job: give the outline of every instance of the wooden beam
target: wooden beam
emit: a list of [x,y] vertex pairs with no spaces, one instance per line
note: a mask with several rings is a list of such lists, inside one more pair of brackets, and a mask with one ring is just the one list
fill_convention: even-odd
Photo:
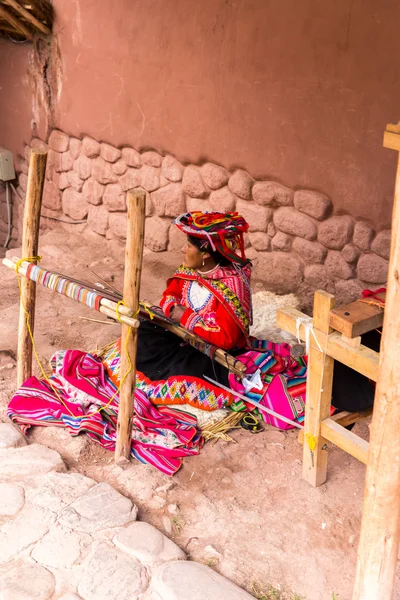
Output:
[[346,429],[340,424],[329,417],[321,422],[321,436],[365,464],[367,464],[368,456],[368,450],[369,446],[368,442],[364,440],[352,432]]
[[6,0],[7,5],[11,6],[12,8],[22,16],[36,28],[40,31],[46,35],[51,35],[51,30],[39,20],[30,12],[27,10],[15,0]]
[[[379,354],[363,345],[356,348],[349,346],[342,338],[340,333],[334,332],[328,335],[318,330],[314,330],[314,334],[310,338],[310,346],[317,348],[319,347],[326,348],[327,354],[332,358],[352,368],[372,380],[376,382],[378,378],[379,362]],[[296,328],[296,320],[307,318],[302,312],[292,308],[287,308],[277,310],[276,322],[277,326],[293,335],[297,335]],[[299,329],[300,339],[306,340],[306,328],[303,322]]]
[[[137,330],[123,324],[121,342],[121,366],[120,375],[121,379],[118,418],[117,423],[117,437],[115,453],[115,461],[120,464],[128,461],[131,451],[132,430],[134,409],[134,396],[136,376]],[[140,285],[142,266],[145,218],[146,192],[141,188],[128,191],[127,198],[128,216],[123,296],[125,304],[134,311],[135,316],[139,310]]]
[[0,16],[5,20],[24,36],[31,41],[33,40],[33,35],[31,31],[27,28],[25,24],[23,23],[1,4],[0,5]]
[[383,323],[384,311],[381,307],[356,301],[346,305],[336,308],[331,312],[330,319],[330,326],[337,331],[341,332],[345,336],[349,338],[354,338],[374,329],[382,327]]
[[[326,348],[312,345],[309,352],[308,360],[305,421],[304,428],[305,442],[303,448],[303,478],[315,488],[326,481],[327,465],[327,451],[323,448],[325,440],[321,436],[320,422],[329,417],[332,392],[333,372],[334,360],[326,354]],[[329,333],[329,314],[334,306],[335,300],[334,296],[322,291],[316,291],[314,298],[314,309],[313,328],[320,331],[326,335]]]
[[399,155],[396,176],[394,202],[392,221],[392,233],[384,323],[382,335],[381,355],[372,422],[370,430],[370,444],[365,486],[364,504],[359,543],[355,585],[353,593],[353,600],[391,600],[393,592],[397,565],[400,533],[400,393],[399,385],[400,379],[400,230],[400,155]]
[[[373,407],[360,411],[355,412],[343,411],[339,412],[329,418],[333,421],[344,427],[346,427],[372,415]],[[298,436],[298,441],[301,445],[304,443],[304,430],[300,430]]]
[[[27,258],[37,256],[38,252],[40,217],[43,190],[45,178],[45,172],[47,160],[47,151],[32,150],[29,165],[26,199],[23,220],[22,257]],[[19,321],[18,336],[17,367],[17,388],[21,387],[26,380],[32,376],[32,343],[29,330],[33,333],[34,327],[36,292],[36,283],[24,277],[20,280],[21,292],[21,297]]]
[[395,150],[400,151],[400,137],[399,133],[395,133],[387,131],[384,132],[384,137],[383,144],[386,148]]

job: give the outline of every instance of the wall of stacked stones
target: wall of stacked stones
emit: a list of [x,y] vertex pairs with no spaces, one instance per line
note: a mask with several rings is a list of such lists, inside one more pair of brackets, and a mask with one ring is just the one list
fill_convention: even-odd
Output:
[[[54,129],[47,143],[34,138],[19,163],[19,196],[23,198],[26,190],[28,163],[30,148],[48,148],[49,152],[42,212],[44,226],[55,224],[49,217],[62,218],[75,222],[87,220],[87,227],[108,240],[124,240],[126,235],[126,192],[131,188],[141,186],[147,191],[145,245],[150,250],[161,254],[168,250],[179,250],[182,242],[175,227],[171,227],[171,219],[184,211],[201,210],[238,211],[249,222],[250,230],[246,242],[248,256],[254,263],[253,279],[264,282],[266,288],[277,293],[297,292],[308,304],[315,289],[323,289],[336,294],[341,303],[359,296],[361,289],[383,285],[387,276],[390,241],[390,230],[375,231],[372,224],[355,219],[349,214],[335,215],[332,201],[322,193],[305,189],[293,190],[275,181],[259,181],[243,170],[229,172],[221,166],[208,162],[202,165],[182,164],[172,156],[150,150],[138,151],[130,147],[119,148],[85,137],[78,139]],[[15,203],[13,239],[18,242],[21,238],[22,201]]]

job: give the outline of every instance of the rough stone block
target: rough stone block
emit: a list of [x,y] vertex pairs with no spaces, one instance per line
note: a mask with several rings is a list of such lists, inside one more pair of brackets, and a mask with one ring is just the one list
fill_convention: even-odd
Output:
[[104,194],[105,187],[92,178],[87,179],[83,185],[82,192],[89,203],[96,205],[101,204],[102,200],[103,192]]
[[316,241],[312,242],[302,238],[296,237],[293,242],[292,246],[292,250],[298,253],[299,255],[305,263],[323,263],[327,253],[327,249],[317,242]]
[[360,257],[357,266],[358,278],[368,283],[383,283],[387,281],[388,269],[389,264],[388,260],[374,254],[365,254]]
[[106,207],[108,211],[113,212],[123,212],[127,210],[126,198],[126,194],[118,183],[113,184],[106,185],[105,191],[103,195],[103,203]]
[[196,198],[203,198],[208,197],[209,191],[204,182],[201,175],[201,171],[199,167],[192,165],[188,165],[185,169],[183,174],[182,185],[184,191],[190,196]]
[[213,190],[217,190],[221,188],[226,185],[229,179],[229,174],[227,170],[220,166],[212,163],[205,163],[201,168],[201,172],[202,178],[204,182],[207,186]]
[[285,233],[278,231],[276,235],[274,237],[271,242],[271,246],[273,250],[276,250],[289,251],[291,246],[291,237]]
[[120,159],[122,154],[120,150],[109,144],[105,143],[101,143],[100,146],[100,154],[103,159],[107,162],[111,163],[115,163],[118,159]]
[[159,167],[161,167],[162,161],[162,157],[161,155],[154,151],[146,151],[141,153],[141,157],[142,161],[143,164],[158,168]]
[[152,201],[156,214],[160,216],[166,216],[175,217],[185,212],[186,207],[184,194],[182,190],[182,185],[179,183],[168,183],[168,185],[152,193],[151,196]]
[[54,575],[49,571],[43,567],[37,564],[31,564],[25,562],[16,566],[0,577],[0,587],[2,600],[47,600],[53,597],[55,589],[56,581]]
[[187,212],[201,211],[204,212],[212,212],[213,210],[209,201],[202,199],[197,198],[193,198],[187,195],[186,200],[186,208]]
[[314,240],[317,236],[317,225],[311,218],[291,207],[281,207],[274,212],[274,223],[278,230],[288,234],[304,238],[308,240]]
[[361,298],[362,294],[363,288],[358,281],[354,280],[335,280],[335,293],[337,304],[341,305],[343,304],[347,304]]
[[0,423],[0,450],[19,447],[27,445],[26,437],[11,423]]
[[374,240],[373,240],[371,248],[373,252],[386,259],[389,259],[390,255],[391,235],[391,230],[383,230],[377,234]]
[[119,180],[119,183],[123,191],[127,191],[141,185],[141,179],[139,170],[133,168],[129,168],[125,173]]
[[123,600],[138,600],[139,596],[144,592],[148,584],[148,580],[146,570],[139,562],[105,543],[103,543],[95,548],[88,558],[85,567],[83,575],[78,586],[78,593],[86,600],[114,599]]
[[19,159],[17,170],[27,175],[29,170],[28,163],[24,158],[20,157],[18,157]]
[[82,220],[87,216],[88,212],[88,204],[86,198],[83,194],[78,192],[72,188],[67,188],[62,195],[62,209],[64,213],[70,217],[75,220]]
[[18,485],[14,484],[4,483],[0,483],[0,518],[8,517],[16,515],[23,507],[25,503],[25,495],[24,488]]
[[127,147],[122,149],[122,157],[128,167],[139,168],[141,167],[142,163],[141,157],[139,153],[135,150],[131,148]]
[[96,157],[92,162],[92,177],[99,183],[105,185],[105,184],[114,183],[117,181],[117,177],[110,167],[109,163],[107,163],[102,157]]
[[183,173],[184,169],[183,165],[173,157],[168,155],[163,159],[162,166],[162,175],[167,179],[172,182],[178,182],[182,180]]
[[247,200],[251,200],[251,193],[254,182],[254,179],[246,172],[242,170],[237,170],[230,178],[228,182],[229,189],[240,198]]
[[61,193],[58,187],[52,181],[46,180],[44,186],[43,190],[42,205],[46,208],[48,208],[54,211],[60,211],[62,206],[61,197]]
[[80,140],[76,138],[71,138],[70,140],[69,149],[74,160],[76,160],[78,157],[80,153],[82,144],[81,140]]
[[60,172],[58,179],[56,178],[53,179],[54,183],[57,180],[58,187],[61,191],[65,189],[70,186],[68,175],[70,173],[65,172],[61,173]]
[[175,226],[171,226],[169,230],[169,238],[168,251],[181,251],[184,246],[186,242],[186,235]]
[[101,235],[105,235],[108,228],[109,220],[109,214],[107,208],[103,205],[96,206],[90,204],[88,214],[88,224],[91,229],[97,233]]
[[274,224],[272,220],[268,225],[267,230],[268,235],[272,238],[273,237],[274,237],[277,231],[275,224]]
[[49,148],[57,152],[64,152],[68,150],[70,142],[69,136],[65,133],[56,129],[51,132],[48,143]]
[[210,600],[254,600],[254,597],[227,579],[218,574],[216,571],[205,565],[190,561],[179,561],[164,564],[157,568],[153,575],[150,588],[155,597],[165,600],[203,600],[206,598]]
[[257,204],[264,205],[274,205],[289,206],[293,204],[293,197],[294,195],[293,190],[279,183],[271,181],[266,181],[264,182],[256,182],[253,187],[252,194],[254,200]]
[[236,198],[234,194],[230,190],[228,185],[210,193],[209,202],[213,210],[219,212],[229,212],[235,210]]
[[58,168],[54,169],[59,172],[69,171],[73,168],[74,162],[72,155],[69,151],[65,152],[64,152],[59,155],[59,163]]
[[[127,230],[127,213],[110,213],[109,218],[109,230],[112,235],[121,240],[126,240]],[[107,239],[112,239],[112,237],[109,237],[107,231]]]
[[87,136],[83,138],[82,143],[82,151],[87,157],[91,158],[95,158],[99,156],[100,154],[100,150],[101,148],[99,143],[95,140]]
[[294,205],[296,209],[318,220],[323,220],[328,217],[332,210],[332,204],[329,198],[324,195],[317,192],[305,190],[300,190],[295,192],[294,199]]
[[36,149],[45,151],[48,150],[48,146],[45,142],[38,138],[32,138],[30,145],[31,149]]
[[38,444],[33,444],[28,446],[4,450],[0,450],[0,479],[6,479],[11,480],[20,479],[33,473],[37,475],[53,471],[57,471],[61,472],[66,470],[65,465],[58,452],[56,452]]
[[325,261],[325,266],[331,274],[332,278],[337,279],[343,279],[345,280],[354,277],[354,272],[352,267],[343,257],[339,251],[329,251],[327,257]]
[[303,264],[295,254],[284,252],[269,252],[258,254],[258,262],[255,271],[254,278],[263,281],[270,291],[280,294],[286,294],[294,291],[303,279]]
[[83,154],[75,160],[73,165],[74,171],[78,174],[81,179],[85,180],[89,178],[91,174],[92,168],[92,160]]
[[114,544],[121,550],[135,558],[143,564],[153,567],[169,561],[186,559],[186,555],[178,546],[150,524],[143,522],[135,522],[119,532],[113,539]]
[[116,162],[112,165],[112,169],[114,173],[118,176],[119,176],[123,175],[126,171],[127,170],[127,166],[125,160],[122,158]]
[[76,191],[81,192],[83,187],[84,181],[84,180],[80,178],[77,172],[73,171],[69,171],[67,177],[68,175],[68,181],[71,187],[75,189]]
[[160,187],[160,169],[158,168],[147,165],[143,165],[140,170],[140,185],[148,192],[152,192],[156,190]]
[[355,245],[351,244],[347,244],[343,249],[341,253],[344,259],[349,263],[353,263],[357,261],[360,255],[360,251],[359,250]]
[[334,216],[321,223],[318,233],[318,239],[321,244],[328,248],[336,250],[341,250],[345,245],[351,241],[354,226],[354,222],[353,218],[347,215],[341,216]]
[[157,216],[146,218],[145,225],[145,240],[144,242],[145,246],[154,252],[160,252],[166,250],[168,245],[169,236],[170,222]]
[[250,232],[259,231],[266,232],[268,225],[272,218],[273,212],[271,208],[257,205],[251,202],[247,202],[243,200],[238,200],[237,203],[236,208],[238,212],[248,223]]
[[103,482],[96,485],[61,511],[58,522],[61,526],[66,527],[78,532],[93,533],[107,529],[124,525],[136,520],[137,512],[137,507],[127,498],[118,492],[107,483]]
[[270,236],[266,233],[260,232],[250,232],[249,235],[249,240],[251,245],[255,250],[260,251],[265,251],[269,250],[271,244],[271,240]]
[[354,227],[353,242],[360,250],[365,251],[369,251],[374,234],[374,230],[368,223],[361,221],[357,221]]
[[259,255],[259,252],[253,247],[249,247],[246,251],[246,257],[253,263],[253,267],[255,267],[256,266]]
[[305,283],[309,285],[313,290],[321,289],[329,291],[332,289],[332,278],[331,274],[328,270],[324,265],[307,265],[304,270],[304,279]]

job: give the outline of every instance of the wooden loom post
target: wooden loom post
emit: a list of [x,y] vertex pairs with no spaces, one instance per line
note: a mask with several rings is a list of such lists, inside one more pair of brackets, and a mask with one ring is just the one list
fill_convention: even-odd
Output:
[[[390,600],[392,596],[397,563],[400,531],[400,410],[400,320],[399,316],[400,298],[400,152],[396,176],[392,225],[392,236],[384,319],[378,377],[370,436],[369,453],[365,486],[364,502],[353,600]],[[393,131],[393,126],[388,126],[385,134],[384,146],[400,151],[400,127]]]
[[[321,435],[321,421],[329,417],[332,388],[334,360],[326,354],[326,348],[322,347],[321,351],[315,344],[315,340],[311,339],[308,361],[307,390],[306,394],[307,398],[304,430],[305,442],[303,448],[303,478],[315,488],[326,481],[327,471],[327,451],[323,448],[325,441]],[[329,323],[330,311],[334,308],[335,298],[329,293],[322,291],[316,291],[314,298],[313,328],[326,334],[330,332]]]
[[[47,151],[32,150],[30,158],[25,206],[23,219],[22,258],[37,257],[38,249],[41,205],[47,158]],[[34,328],[36,289],[36,283],[22,276],[20,281],[21,289],[21,296],[18,335],[17,368],[17,383],[18,389],[32,374],[32,343],[29,333],[26,312],[29,316],[29,323],[32,333]]]
[[[125,257],[125,266],[123,296],[125,304],[136,314],[139,308],[139,299],[144,237],[146,192],[141,188],[128,191],[127,198],[128,218]],[[130,455],[134,406],[133,402],[136,376],[137,330],[126,325],[122,324],[121,347],[121,369],[120,373],[121,381],[117,427],[117,436],[115,454],[115,462],[126,462]]]

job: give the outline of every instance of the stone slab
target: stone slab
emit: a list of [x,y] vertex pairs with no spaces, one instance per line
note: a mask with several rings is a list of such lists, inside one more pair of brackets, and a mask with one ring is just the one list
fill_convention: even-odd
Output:
[[157,568],[153,575],[151,585],[151,590],[157,593],[162,600],[201,600],[208,599],[251,600],[255,598],[248,593],[220,575],[210,568],[204,565],[189,561],[179,561],[165,564]]
[[17,566],[9,571],[0,580],[0,596],[1,600],[49,600],[53,595],[55,588],[55,576],[49,571],[38,564],[26,564]]
[[49,449],[44,446],[37,444],[34,444],[6,450],[0,450],[0,480],[19,480],[34,473],[37,475],[53,471],[62,472],[67,470],[64,462],[58,452]]
[[56,569],[70,567],[79,562],[83,551],[92,543],[92,537],[88,534],[75,532],[57,525],[54,525],[50,530],[35,546],[31,555],[33,559],[42,565]]
[[140,561],[142,564],[154,566],[169,561],[186,559],[186,555],[178,546],[150,524],[143,522],[135,522],[119,532],[114,538],[114,542],[117,547]]
[[27,445],[27,441],[21,432],[11,423],[0,423],[0,450],[19,447]]
[[93,550],[86,563],[84,573],[78,587],[78,593],[86,600],[137,600],[146,588],[148,584],[148,580],[146,570],[139,562],[107,544],[101,544]]
[[94,533],[102,530],[124,525],[136,520],[137,512],[137,508],[130,500],[119,493],[108,484],[103,482],[96,485],[83,495],[76,500],[62,511],[59,517],[59,523],[63,526],[81,532]]
[[0,517],[8,517],[16,515],[23,507],[25,502],[25,493],[23,487],[17,485],[5,483],[0,483]]

